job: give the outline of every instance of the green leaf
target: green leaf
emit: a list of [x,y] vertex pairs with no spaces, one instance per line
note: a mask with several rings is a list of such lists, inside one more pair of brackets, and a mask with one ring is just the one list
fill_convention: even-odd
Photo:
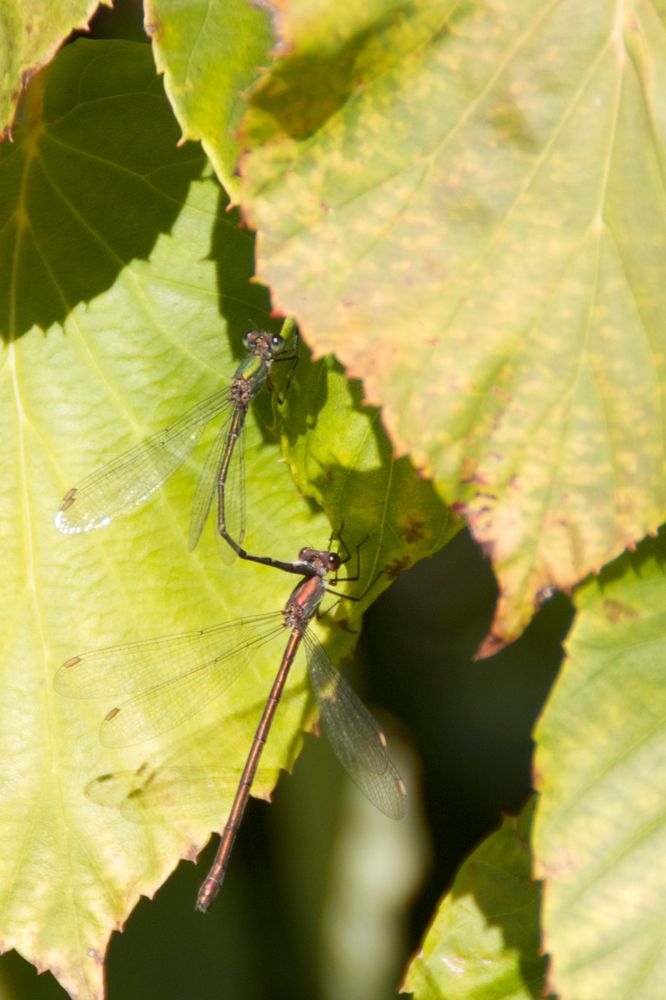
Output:
[[577,593],[578,618],[567,644],[567,659],[537,731],[536,775],[540,792],[534,839],[536,871],[545,881],[543,924],[546,949],[553,955],[549,979],[562,996],[585,1000],[656,997],[666,994],[666,948],[663,930],[666,913],[666,829],[663,794],[666,783],[666,693],[663,670],[666,653],[666,589],[664,575],[666,540],[646,542],[636,555],[625,556]]
[[531,858],[529,841],[533,810],[531,803],[517,819],[507,818],[500,829],[480,845],[463,865],[450,891],[441,902],[418,955],[412,962],[403,987],[404,992],[413,993],[415,1000],[468,1000],[471,996],[478,1000],[538,1000],[543,997],[546,960],[540,953],[539,928],[540,888],[530,877]]
[[200,139],[228,193],[236,192],[237,180],[233,174],[241,148],[237,135],[245,105],[244,93],[256,80],[258,66],[267,60],[273,37],[267,12],[242,0],[217,0],[195,3],[174,3],[169,0],[146,0],[146,29],[151,37],[158,71],[165,73],[165,87],[183,132],[184,139]]
[[[335,528],[344,530],[347,524],[361,525],[369,550],[378,546],[372,567],[366,566],[365,543],[362,550],[364,570],[372,578],[385,566],[391,578],[423,557],[431,555],[449,541],[461,528],[461,521],[443,507],[431,483],[415,475],[407,457],[395,460],[377,408],[364,406],[361,383],[346,379],[339,364],[330,358],[301,368],[285,403],[284,448],[299,488],[323,507]],[[401,554],[387,565],[384,558],[387,552]]]
[[338,3],[283,3],[280,24],[285,54],[256,89],[245,127],[252,151],[244,160],[244,208],[258,231],[258,273],[272,286],[277,307],[296,316],[317,354],[334,352],[349,374],[363,378],[367,400],[382,405],[383,418],[398,452],[408,451],[446,499],[463,509],[475,536],[491,557],[502,589],[492,636],[485,649],[518,633],[550,586],[569,588],[664,520],[665,386],[663,263],[666,217],[663,162],[666,115],[666,35],[663,5],[589,0],[396,3],[377,2],[354,8]]
[[[86,28],[90,19],[98,6],[97,0],[60,0],[56,3],[39,1],[27,4],[21,0],[3,0],[0,4],[0,17],[2,44],[0,48],[0,137],[10,136],[17,103],[25,86],[33,74],[52,58],[58,48],[74,29]],[[112,0],[100,0],[110,7]],[[35,112],[33,107],[27,113]]]
[[[195,456],[144,508],[95,532],[65,537],[54,528],[54,515],[67,488],[226,384],[242,356],[241,335],[250,325],[269,326],[267,290],[252,282],[253,246],[196,147],[176,148],[177,130],[144,44],[78,42],[64,50],[39,79],[41,116],[17,131],[14,145],[0,148],[0,188],[3,192],[0,250],[0,327],[4,338],[0,372],[0,541],[7,597],[0,611],[2,707],[0,721],[0,820],[6,849],[0,862],[0,944],[51,970],[72,996],[102,996],[102,960],[111,931],[121,925],[141,893],[151,895],[182,856],[195,857],[213,825],[223,826],[234,784],[218,773],[220,761],[235,774],[244,760],[283,647],[283,639],[260,651],[227,693],[195,714],[191,721],[147,743],[113,750],[99,743],[99,723],[122,695],[94,700],[64,699],[53,690],[54,671],[68,658],[96,648],[182,632],[282,607],[296,579],[241,561],[225,566],[210,528],[193,554],[187,548],[189,516],[196,472],[214,428]],[[249,412],[247,450],[248,549],[291,560],[303,544],[325,546],[331,526],[317,505],[302,498],[280,453],[277,432],[284,411],[263,392]],[[99,775],[131,773],[145,764],[177,799],[177,774],[209,773],[208,801],[192,803],[185,785],[178,819],[139,826],[84,792]],[[291,767],[315,713],[301,663],[296,665],[274,723],[255,794],[269,795],[281,768]],[[409,552],[398,529],[388,473],[380,522],[361,550],[361,577],[349,592],[363,591],[373,568],[401,566]],[[357,461],[357,443],[344,444],[345,425],[358,427],[357,398],[337,391],[339,455]],[[316,627],[334,661],[351,652],[357,626],[335,629],[330,621]],[[289,408],[289,438],[296,453],[310,416],[292,403]],[[427,506],[429,538],[439,542],[451,521],[443,507]],[[369,529],[354,511],[343,527],[352,554]],[[323,455],[329,400],[319,400],[319,427],[309,442]],[[291,378],[290,394],[313,379],[305,353]],[[368,418],[383,462],[388,453],[375,415]],[[287,390],[289,365],[275,366],[276,393]],[[350,625],[362,609],[355,604],[336,613]],[[389,582],[383,577],[364,604]],[[426,522],[426,504],[413,515]]]
[[[28,101],[39,113],[17,137],[13,146],[2,148],[2,189],[5,195],[0,205],[0,336],[15,340],[37,325],[45,330],[64,322],[71,310],[112,287],[126,264],[148,260],[160,236],[168,237],[192,181],[202,173],[206,161],[195,149],[177,150],[178,132],[151,64],[148,47],[128,42],[91,45],[80,42],[67,48],[33,83],[39,102],[29,90]],[[246,236],[248,251],[240,255],[239,270],[251,260],[252,249]],[[117,84],[121,74],[126,83],[126,93]],[[116,316],[116,324],[129,321],[122,313]],[[207,269],[204,250],[200,270]],[[87,75],[73,67],[86,65]],[[143,129],[140,145],[136,137],[139,128]],[[108,205],[119,207],[111,214]]]

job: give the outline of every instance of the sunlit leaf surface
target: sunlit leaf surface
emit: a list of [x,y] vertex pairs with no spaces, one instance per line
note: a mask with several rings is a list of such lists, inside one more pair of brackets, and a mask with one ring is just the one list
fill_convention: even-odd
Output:
[[531,804],[518,819],[506,819],[501,828],[478,847],[463,865],[451,890],[441,902],[418,955],[411,964],[403,989],[412,994],[416,1000],[468,1000],[471,996],[482,1000],[539,1000],[544,997],[545,958],[540,954],[539,929],[540,887],[530,879],[531,858],[529,840],[533,808]]
[[666,36],[664,6],[647,0],[522,0],[458,3],[442,0],[408,5],[380,0],[353,8],[339,3],[286,2],[280,4],[279,30],[288,50],[254,93],[245,131],[254,151],[244,160],[244,205],[258,232],[258,268],[280,308],[297,316],[315,353],[333,352],[352,374],[363,378],[367,399],[382,404],[384,421],[395,442],[433,477],[442,495],[461,506],[499,574],[501,596],[488,653],[498,641],[517,634],[550,584],[567,588],[661,523],[666,512],[664,484],[666,297],[663,292],[666,203],[663,166],[666,113]]
[[[285,453],[290,460],[296,481],[303,492],[315,498],[326,510],[333,525],[346,534],[345,525],[358,525],[366,541],[359,550],[364,571],[371,579],[385,567],[390,578],[441,547],[455,535],[462,525],[453,515],[444,516],[441,503],[431,483],[414,475],[413,468],[406,458],[395,460],[381,421],[381,411],[363,404],[361,385],[345,378],[339,364],[330,358],[299,370],[285,403]],[[384,556],[387,551],[400,554],[387,564]]]
[[[281,609],[297,578],[239,562],[223,565],[210,525],[193,554],[188,551],[189,516],[198,467],[216,431],[211,426],[194,455],[143,508],[98,530],[70,536],[57,532],[53,520],[63,494],[83,476],[173,420],[228,382],[243,353],[242,333],[269,323],[267,290],[251,283],[254,243],[227,203],[196,145],[177,148],[178,130],[145,44],[77,42],[63,51],[39,80],[41,113],[0,150],[0,332],[3,338],[0,374],[0,541],[6,595],[0,611],[2,703],[0,723],[0,830],[5,846],[0,863],[0,944],[48,968],[75,997],[102,996],[102,960],[111,931],[124,921],[140,893],[152,894],[181,856],[194,856],[214,825],[223,826],[234,784],[217,779],[221,768],[239,773],[285,641],[262,648],[230,687],[185,723],[146,743],[112,749],[99,741],[100,722],[122,693],[91,700],[64,698],[53,689],[53,675],[65,659],[101,647],[204,628],[226,620]],[[326,455],[326,398],[320,398],[320,428],[308,427],[306,411],[278,406],[276,396],[311,382],[310,363],[304,351],[290,381],[287,365],[275,373],[276,400],[263,390],[248,415],[247,467],[248,549],[284,559],[293,559],[302,545],[326,546],[331,526],[317,505],[301,497],[277,444],[281,424],[296,454],[306,427],[315,453]],[[211,772],[208,804],[183,796],[183,810],[160,821],[139,825],[84,792],[99,775],[133,773],[143,764],[160,775],[162,767]],[[359,581],[345,587],[364,591],[372,571],[406,565],[407,549],[396,524],[389,469],[363,520],[352,510],[343,531],[355,566],[357,546],[363,538]],[[292,765],[314,711],[303,668],[296,664],[264,755],[257,794],[269,795],[280,768]],[[344,445],[344,429],[362,419],[380,436],[378,421],[353,396],[339,392],[336,458],[356,474],[375,459],[359,453],[356,437]],[[415,501],[414,517],[425,526],[418,554],[433,550],[456,526],[430,495],[423,511]],[[334,661],[351,650],[362,605],[341,603],[336,612],[348,629],[317,627]],[[333,476],[327,506],[334,510],[340,480]],[[389,583],[384,573],[365,603]]]
[[663,537],[644,543],[633,557],[625,556],[577,594],[578,618],[567,644],[567,656],[561,676],[536,732],[537,750],[535,769],[540,793],[534,840],[536,871],[545,884],[543,918],[544,946],[552,955],[550,983],[561,996],[593,1000],[658,997],[666,994],[666,824],[663,805],[666,782],[666,688],[663,681],[666,656],[666,542]]
[[158,70],[165,73],[165,87],[186,139],[200,139],[227,191],[232,195],[237,183],[233,173],[241,147],[237,135],[245,105],[244,93],[257,78],[257,66],[267,64],[272,37],[267,10],[241,0],[209,0],[202,2],[175,3],[171,0],[147,0],[144,5],[146,30],[151,38]]
[[[98,0],[37,0],[28,4],[23,0],[0,0],[0,137],[11,129],[18,100],[25,84],[36,71],[52,58],[58,48],[75,28],[85,28],[98,5]],[[109,4],[111,0],[100,0]]]

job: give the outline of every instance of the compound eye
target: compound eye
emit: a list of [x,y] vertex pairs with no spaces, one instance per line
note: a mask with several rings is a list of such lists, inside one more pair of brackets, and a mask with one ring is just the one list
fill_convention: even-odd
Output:
[[329,569],[337,571],[341,565],[341,561],[339,555],[336,553],[330,552],[328,555],[328,561],[327,559]]

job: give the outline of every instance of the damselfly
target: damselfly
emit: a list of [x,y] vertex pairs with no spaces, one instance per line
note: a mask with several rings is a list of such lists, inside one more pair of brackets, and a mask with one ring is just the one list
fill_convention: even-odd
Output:
[[242,546],[245,531],[244,432],[246,416],[252,401],[268,378],[273,362],[295,357],[285,354],[285,339],[282,335],[251,331],[243,338],[248,355],[240,364],[229,386],[196,405],[170,426],[148,438],[90,474],[65,494],[55,518],[56,527],[65,534],[86,532],[101,527],[143,505],[184,462],[199,440],[207,424],[221,414],[227,414],[199,476],[190,519],[189,546],[192,550],[199,540],[216,491],[222,489],[226,504],[226,523],[235,541]]
[[136,744],[179,725],[231,685],[239,677],[253,652],[285,629],[288,635],[286,648],[255,733],[213,865],[198,894],[197,909],[206,912],[220,889],[264,746],[290,670],[301,644],[305,647],[310,682],[318,704],[322,725],[340,762],[363,793],[383,814],[398,819],[404,814],[406,789],[387,752],[385,737],[374,719],[332,664],[317,640],[307,629],[327,592],[335,594],[343,559],[335,552],[303,548],[293,563],[277,564],[283,569],[302,576],[281,612],[249,618],[196,632],[95,651],[69,659],[57,672],[54,685],[59,693],[73,697],[117,696],[133,690],[137,693],[108,712],[101,725],[100,737],[103,744],[114,747]]

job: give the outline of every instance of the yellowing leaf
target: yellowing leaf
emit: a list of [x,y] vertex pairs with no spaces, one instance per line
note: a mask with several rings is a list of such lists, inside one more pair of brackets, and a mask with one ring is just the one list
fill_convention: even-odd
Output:
[[663,575],[666,546],[663,538],[645,543],[636,555],[621,559],[577,594],[578,617],[567,645],[567,660],[536,732],[537,750],[535,768],[540,795],[534,834],[536,873],[544,879],[543,946],[552,954],[549,981],[559,994],[589,1000],[659,997],[666,992],[666,947],[663,930],[666,913],[666,826],[663,801],[666,784],[666,689],[663,682],[666,653],[666,582]]
[[460,4],[435,0],[419,4],[372,3],[355,8],[330,2],[281,3],[280,30],[287,50],[254,93],[245,131],[254,149],[244,161],[244,205],[258,232],[258,271],[272,285],[277,306],[297,317],[316,354],[333,352],[351,374],[363,379],[367,399],[379,404],[393,441],[433,478],[441,494],[465,512],[474,534],[492,557],[502,590],[492,637],[485,649],[517,634],[548,587],[570,587],[665,519],[665,298],[663,291],[666,202],[663,173],[666,94],[666,34],[663,9],[649,2],[506,0]]

